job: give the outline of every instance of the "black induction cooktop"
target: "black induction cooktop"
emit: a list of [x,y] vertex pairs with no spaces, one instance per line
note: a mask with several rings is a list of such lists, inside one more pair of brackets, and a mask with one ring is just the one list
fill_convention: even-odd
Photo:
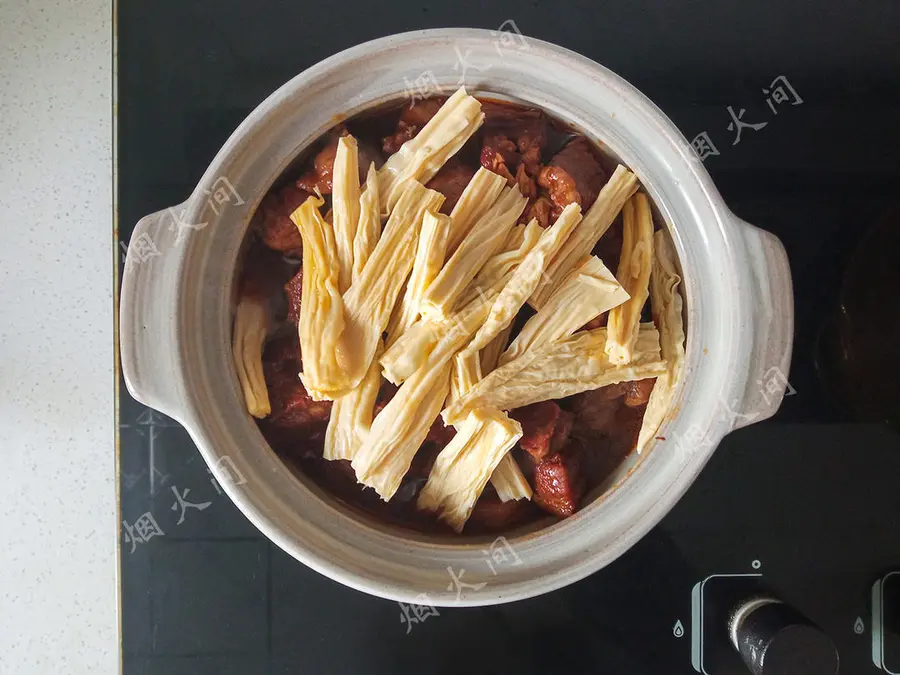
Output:
[[[119,386],[123,673],[127,675],[331,673],[367,674],[532,673],[735,675],[748,672],[728,640],[733,611],[754,598],[781,601],[750,616],[772,615],[771,625],[741,627],[769,651],[765,673],[804,673],[822,669],[823,633],[839,654],[842,674],[900,672],[900,436],[864,393],[877,374],[849,365],[848,338],[836,323],[856,251],[900,263],[898,249],[872,245],[870,231],[899,227],[897,197],[900,169],[900,4],[885,1],[638,2],[344,3],[136,0],[118,6],[118,224],[123,245],[139,217],[184,200],[227,135],[261,101],[288,78],[341,49],[393,32],[461,25],[516,31],[571,48],[615,70],[645,92],[693,142],[728,203],[737,215],[778,235],[787,247],[794,277],[796,329],[789,395],[775,418],[727,436],[691,490],[664,521],[621,559],[577,584],[536,599],[480,609],[410,607],[350,590],[308,569],[268,542],[226,499],[183,428],[137,403]],[[853,326],[876,319],[862,311]]]

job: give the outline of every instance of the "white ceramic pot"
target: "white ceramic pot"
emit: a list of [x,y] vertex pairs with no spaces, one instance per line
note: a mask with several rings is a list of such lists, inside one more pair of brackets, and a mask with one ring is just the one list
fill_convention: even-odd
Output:
[[[120,334],[122,364],[127,387],[135,398],[182,423],[232,500],[265,535],[297,559],[343,584],[386,598],[423,602],[423,592],[432,605],[486,605],[534,596],[579,580],[620,556],[660,520],[693,482],[723,436],[738,426],[772,416],[781,401],[780,376],[788,371],[793,325],[792,291],[786,254],[777,238],[740,220],[729,211],[691,147],[668,118],[635,88],[597,63],[557,46],[535,40],[508,46],[487,30],[447,29],[403,34],[376,40],[342,52],[303,72],[266,99],[231,135],[186,203],[143,217],[131,239],[121,293]],[[340,119],[380,103],[405,96],[418,77],[455,90],[462,74],[458,53],[470,64],[464,82],[470,92],[507,96],[542,108],[602,142],[637,174],[673,234],[684,272],[688,341],[683,385],[654,447],[625,461],[598,497],[564,521],[507,537],[517,556],[490,567],[484,552],[491,540],[437,538],[403,532],[357,516],[308,481],[293,474],[271,450],[244,407],[230,349],[236,262],[251,216],[272,182],[301,151]],[[467,587],[455,587],[450,571],[460,577]]]

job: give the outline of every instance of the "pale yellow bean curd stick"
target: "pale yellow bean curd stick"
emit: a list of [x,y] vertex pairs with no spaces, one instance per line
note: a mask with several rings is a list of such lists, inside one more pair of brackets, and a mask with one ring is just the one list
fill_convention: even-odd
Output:
[[608,319],[608,337],[605,350],[612,363],[625,364],[631,360],[633,347],[637,337],[642,311],[649,295],[649,284],[653,255],[653,224],[649,201],[645,194],[637,193],[625,206],[623,214],[623,239],[621,255],[616,277],[631,297],[627,301],[611,310]]

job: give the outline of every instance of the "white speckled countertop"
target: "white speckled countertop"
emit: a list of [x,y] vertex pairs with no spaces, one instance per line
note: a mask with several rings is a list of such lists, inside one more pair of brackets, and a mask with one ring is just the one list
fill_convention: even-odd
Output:
[[0,3],[0,283],[0,447],[4,474],[0,498],[0,580],[0,674],[35,675],[63,673],[115,673],[119,666],[117,602],[117,516],[115,475],[112,220],[112,5],[104,0],[7,0]]

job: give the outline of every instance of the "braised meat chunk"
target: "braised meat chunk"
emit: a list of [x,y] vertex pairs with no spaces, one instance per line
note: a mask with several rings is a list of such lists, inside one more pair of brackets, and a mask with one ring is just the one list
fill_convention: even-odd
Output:
[[610,472],[635,448],[637,441],[646,405],[630,406],[624,405],[624,398],[623,404],[619,412],[616,416],[614,424],[609,434],[610,442],[610,452],[613,458],[610,468]]
[[244,259],[239,288],[241,296],[248,296],[266,302],[279,292],[292,268],[279,252],[264,246],[255,245],[250,247]]
[[532,218],[536,218],[541,227],[546,228],[550,226],[551,216],[553,206],[550,200],[546,196],[540,195],[528,205],[523,216],[519,222],[529,222]]
[[475,172],[474,168],[457,160],[451,160],[426,184],[427,188],[443,193],[445,200],[439,212],[449,215],[459,199]]
[[544,401],[511,411],[510,415],[522,425],[523,435],[519,442],[520,447],[538,460],[544,459],[549,454],[558,452],[566,445],[572,428],[573,418],[572,413],[562,410],[555,401]]
[[522,107],[522,106],[499,101],[485,100],[482,104],[482,109],[485,115],[485,127],[506,129],[520,125],[526,125],[532,120],[543,118],[543,113],[540,109]]
[[536,109],[524,108],[496,102],[487,101],[482,104],[485,115],[485,128],[489,133],[502,135],[514,142],[518,155],[518,159],[524,166],[529,175],[536,176],[540,169],[541,153],[547,141],[548,121],[543,112]]
[[529,500],[510,500],[503,503],[492,488],[488,487],[477,502],[466,524],[466,533],[482,531],[491,532],[502,530],[507,530],[523,522],[537,511]]
[[586,490],[586,478],[583,471],[584,451],[580,443],[572,440],[562,451],[548,456],[536,465],[534,472],[534,501],[543,509],[560,517],[568,517],[576,511]]
[[631,407],[645,406],[649,400],[651,394],[656,380],[654,377],[647,379],[629,382],[623,399],[626,406]]
[[[316,193],[321,195],[330,194],[333,190],[334,163],[336,158],[339,138],[349,134],[345,127],[340,127],[330,134],[328,142],[315,156],[312,168],[297,180],[297,186],[311,194]],[[367,144],[360,144],[358,148],[359,181],[363,183],[370,164],[375,161],[376,167],[380,166],[381,160]]]
[[302,189],[293,184],[289,184],[275,192],[270,192],[262,201],[256,215],[257,228],[265,245],[274,250],[298,259],[302,253],[302,240],[298,228],[290,219],[290,215],[311,196],[310,192]]
[[518,166],[515,177],[515,180],[520,192],[526,197],[533,199],[537,197],[537,186],[534,179],[529,175],[523,162]]
[[515,177],[512,172],[517,170],[520,159],[514,142],[504,135],[485,135],[479,162],[487,169],[506,178],[509,185],[515,184]]
[[547,119],[541,111],[494,102],[484,102],[485,117],[483,141],[480,162],[485,168],[506,178],[509,186],[517,186],[521,194],[529,198],[529,205],[518,222],[525,223],[536,217],[543,228],[549,226],[551,203],[545,198],[538,198],[538,189],[535,181],[540,171],[541,154],[547,138]]
[[447,99],[442,98],[430,98],[417,100],[411,105],[403,108],[394,134],[383,139],[382,148],[385,154],[392,154],[398,151],[403,144],[414,137],[434,116]]
[[613,270],[617,270],[620,261],[623,238],[623,226],[620,218],[619,221],[614,223],[599,240],[592,251],[592,253],[600,258],[609,269]]
[[274,427],[311,435],[324,431],[330,416],[332,401],[313,401],[309,395],[299,377],[301,366],[299,346],[296,336],[291,335],[273,340],[266,346],[264,354],[264,371],[271,404],[271,412],[266,422]]
[[599,485],[605,482],[627,456],[633,452],[636,446],[644,414],[645,406],[630,407],[624,404],[624,398],[618,400],[620,405],[612,421],[606,429],[606,435],[590,442],[584,456],[585,462],[583,467],[591,485]]
[[312,434],[324,431],[329,418],[332,405],[332,401],[313,401],[296,373],[292,374],[285,371],[267,373],[266,378],[269,390],[272,412],[268,419],[269,423],[276,427],[285,428]]
[[590,208],[608,178],[597,159],[587,139],[580,136],[571,141],[558,153],[553,157],[548,166],[541,169],[537,183],[548,190],[550,199],[553,205],[553,216],[557,217],[566,206],[572,203],[578,203],[585,212]]
[[627,390],[627,383],[621,383],[583,392],[574,396],[570,399],[576,422],[574,426],[574,433],[580,437],[591,439],[607,435],[613,429],[617,413],[622,406],[622,400]]
[[288,321],[296,325],[299,323],[302,291],[302,283],[303,271],[301,267],[297,272],[288,282],[284,287],[288,308],[288,312],[287,317]]
[[263,360],[268,378],[269,372],[289,371],[299,374],[301,363],[301,356],[298,337],[292,332],[288,335],[283,334],[270,340],[265,346]]
[[312,169],[300,177],[297,181],[297,186],[310,193],[331,194],[333,187],[333,178],[334,164],[337,152],[338,141],[340,134],[334,134],[329,142],[315,156]]

